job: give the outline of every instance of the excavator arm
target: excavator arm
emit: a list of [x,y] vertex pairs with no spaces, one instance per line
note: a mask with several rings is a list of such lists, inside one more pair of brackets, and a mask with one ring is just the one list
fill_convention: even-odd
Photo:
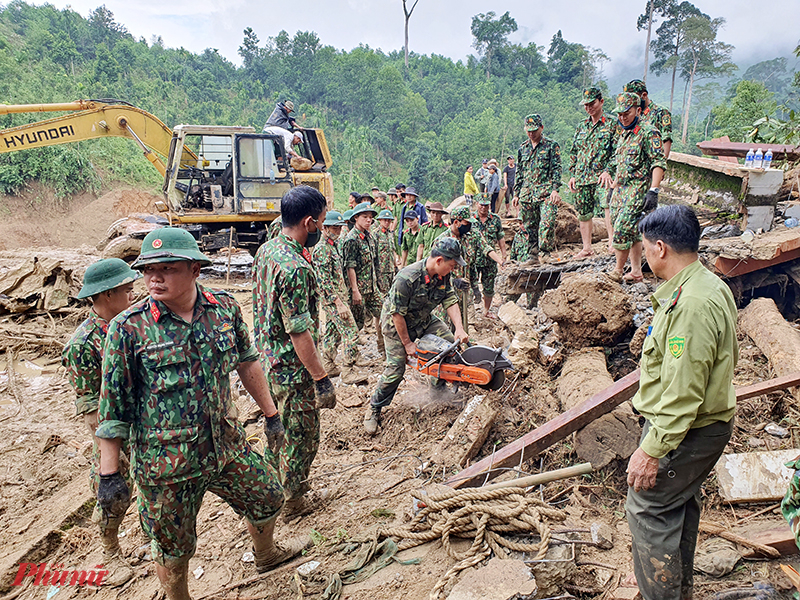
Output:
[[[0,114],[70,111],[74,113],[0,131],[0,153],[29,149],[113,136],[131,139],[140,147],[144,155],[162,175],[166,175],[166,168],[161,157],[168,157],[173,131],[152,114],[122,102],[112,101],[79,100],[69,103],[26,105],[0,105]],[[184,152],[194,153],[185,148]]]

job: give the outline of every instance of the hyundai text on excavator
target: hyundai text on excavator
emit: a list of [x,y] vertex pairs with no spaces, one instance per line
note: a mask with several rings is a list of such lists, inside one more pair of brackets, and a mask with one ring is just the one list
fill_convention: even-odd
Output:
[[162,190],[165,199],[154,204],[161,217],[140,216],[131,222],[127,219],[116,222],[109,231],[110,241],[105,250],[106,255],[123,255],[126,250],[136,254],[146,233],[159,226],[170,224],[187,228],[196,238],[205,252],[233,245],[245,248],[254,253],[267,237],[267,227],[280,213],[280,199],[287,190],[296,185],[308,185],[318,189],[333,206],[332,178],[327,171],[332,162],[323,130],[311,128],[301,129],[303,140],[297,152],[303,158],[290,160],[285,151],[283,138],[243,126],[179,125],[171,130],[156,117],[123,101],[113,100],[81,100],[69,103],[28,105],[0,105],[0,114],[44,112],[65,112],[69,114],[0,131],[0,153],[10,152],[113,136],[131,139],[164,178]]

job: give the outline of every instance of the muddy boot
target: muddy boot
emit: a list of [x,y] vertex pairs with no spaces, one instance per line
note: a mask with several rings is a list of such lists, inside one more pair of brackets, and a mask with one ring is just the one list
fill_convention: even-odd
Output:
[[366,384],[368,381],[368,377],[366,373],[356,368],[355,365],[346,365],[341,375],[341,382],[344,384],[351,385]]
[[281,512],[284,522],[289,522],[294,519],[314,512],[325,506],[330,498],[330,491],[327,489],[311,490],[299,498],[290,499],[286,501]]
[[261,527],[257,527],[249,523],[247,526],[253,541],[255,564],[258,573],[264,573],[293,558],[312,545],[312,539],[308,536],[295,537],[276,543],[274,539],[274,530],[277,517],[271,520]]
[[366,433],[372,436],[377,434],[380,426],[381,418],[381,408],[370,405],[364,417],[364,426]]
[[373,366],[374,362],[373,360],[367,358],[359,353],[355,361],[355,366],[360,367],[368,367]]
[[341,372],[340,368],[336,365],[335,360],[336,352],[327,351],[323,351],[322,361],[323,367],[329,377],[334,377],[339,376]]
[[168,600],[191,600],[188,589],[188,562],[181,565],[174,565],[170,567],[159,565],[156,566],[156,570]]
[[114,519],[109,519],[108,525],[104,527],[101,524],[101,539],[104,550],[104,554],[103,563],[104,567],[109,573],[104,582],[111,587],[116,587],[122,585],[128,581],[134,576],[134,572],[122,557],[122,552],[119,544],[118,535],[118,531],[122,521],[122,517]]

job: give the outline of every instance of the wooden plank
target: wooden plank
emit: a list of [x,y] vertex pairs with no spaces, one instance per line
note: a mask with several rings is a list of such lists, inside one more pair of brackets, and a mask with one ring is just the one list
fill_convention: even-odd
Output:
[[[462,471],[447,481],[446,485],[455,488],[480,486],[484,479],[488,481],[501,474],[503,468],[514,466],[535,455],[601,416],[608,413],[621,403],[632,398],[638,389],[640,371],[636,370],[587,400],[507,445],[496,452]],[[800,373],[795,373],[753,385],[736,388],[737,401],[794,386],[800,377]]]
[[502,468],[514,466],[527,459],[532,457],[611,410],[623,402],[632,398],[638,389],[639,381],[639,369],[615,382],[611,386],[538,428],[519,438],[488,457],[462,471],[445,483],[454,488],[480,486],[484,480],[492,479],[503,472]]
[[747,171],[737,164],[733,164],[715,159],[706,158],[677,152],[671,152],[667,163],[673,162],[717,172],[729,176],[736,177],[742,179],[747,176]]
[[[783,556],[798,554],[799,550],[794,536],[788,524],[784,521],[781,525],[758,531],[748,531],[746,537],[750,540],[764,546],[770,547],[775,549]],[[755,551],[743,552],[743,558],[763,558],[765,554]]]
[[756,145],[749,143],[725,142],[713,140],[707,140],[696,144],[704,155],[719,156],[732,156],[740,158],[745,158],[748,151],[756,146],[761,148],[765,154],[768,150],[773,150],[773,160],[785,158],[792,160],[800,158],[800,146],[796,147],[792,145],[776,144],[766,144],[760,143]]
[[777,256],[769,260],[743,259],[738,259],[726,258],[721,256],[717,258],[714,264],[715,269],[724,277],[733,277],[763,269],[782,263],[800,258],[800,248],[784,251],[778,250]]
[[736,387],[736,393],[737,401],[748,399],[772,392],[783,390],[800,385],[800,372],[795,372],[790,374],[763,382],[747,386]]
[[796,449],[755,452],[736,454],[724,454],[714,467],[718,480],[720,496],[728,502],[770,502],[783,499],[794,471],[784,465],[798,456],[800,450]]

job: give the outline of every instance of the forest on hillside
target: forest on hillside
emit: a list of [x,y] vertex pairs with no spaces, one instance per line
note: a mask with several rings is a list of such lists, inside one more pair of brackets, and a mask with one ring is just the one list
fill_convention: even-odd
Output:
[[[210,48],[199,54],[167,47],[159,37],[135,39],[104,5],[85,18],[69,8],[62,10],[15,0],[0,8],[0,96],[6,104],[62,102],[85,98],[124,100],[155,115],[171,127],[179,123],[253,126],[260,129],[278,100],[290,99],[295,103],[300,125],[324,128],[331,150],[337,202],[343,201],[349,190],[363,191],[375,184],[385,189],[402,180],[414,185],[426,199],[448,201],[460,193],[465,167],[486,158],[513,155],[524,137],[521,125],[524,116],[535,111],[543,116],[546,136],[556,139],[567,154],[575,126],[585,115],[578,101],[584,87],[595,84],[609,94],[603,68],[609,59],[602,50],[564,39],[558,30],[547,48],[509,43],[508,36],[519,27],[514,15],[489,12],[473,16],[471,29],[476,53],[465,62],[437,55],[406,54],[401,50],[387,53],[361,45],[347,52],[324,44],[313,31],[281,32],[262,41],[251,27],[243,31],[240,67]],[[673,107],[675,150],[696,153],[695,142],[725,134],[736,140],[798,141],[798,119],[794,112],[800,87],[800,76],[786,56],[752,65],[742,73],[729,61],[732,47],[717,38],[724,19],[704,14],[687,1],[653,0],[650,73],[667,77],[669,93],[654,95],[659,104]],[[0,194],[19,194],[34,180],[51,187],[62,197],[120,182],[157,189],[161,178],[128,140],[99,140],[0,155]],[[1,128],[38,120],[44,115],[0,116]],[[643,0],[643,14],[631,29],[648,27],[647,1]]]

